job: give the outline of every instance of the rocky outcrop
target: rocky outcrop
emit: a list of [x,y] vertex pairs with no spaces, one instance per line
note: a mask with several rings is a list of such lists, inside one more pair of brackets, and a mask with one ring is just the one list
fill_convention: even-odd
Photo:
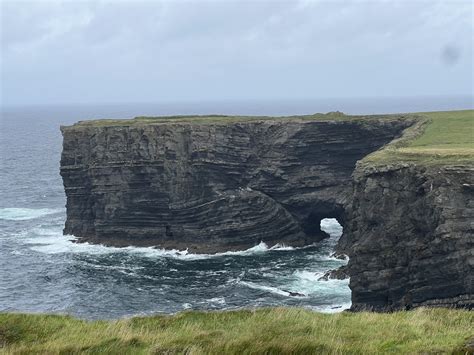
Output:
[[281,243],[297,246],[317,242],[327,235],[319,229],[322,218],[334,217],[345,225],[344,212],[352,197],[351,177],[357,161],[400,135],[414,121],[401,116],[337,119],[329,117],[320,121],[301,118],[211,122],[180,122],[153,120],[141,122],[110,124],[79,124],[61,128],[64,137],[61,170],[67,198],[67,218],[64,233],[76,235],[80,240],[120,246],[139,245],[184,249],[196,252],[215,252],[250,248],[262,241],[270,245]]
[[405,309],[420,306],[451,306],[472,308],[474,304],[474,168],[470,166],[427,166],[411,164],[386,165],[379,167],[361,164],[354,174],[354,194],[347,208],[347,217],[344,233],[339,245],[339,250],[349,255],[348,271],[352,293],[352,309],[390,310]]
[[340,267],[339,268],[327,271],[324,275],[319,278],[318,281],[327,281],[332,279],[343,280],[349,278],[348,269],[347,265],[344,265]]

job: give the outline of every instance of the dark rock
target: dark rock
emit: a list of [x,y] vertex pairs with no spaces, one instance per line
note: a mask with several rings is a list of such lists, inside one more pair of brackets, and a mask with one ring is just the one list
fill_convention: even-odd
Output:
[[346,265],[344,265],[338,268],[339,269],[330,270],[327,272],[321,277],[317,280],[323,281],[327,281],[331,279],[336,279],[341,280],[349,278],[348,269]]
[[474,168],[470,166],[443,166],[403,163],[396,163],[368,166],[357,161],[389,142],[415,121],[400,117],[340,120],[338,113],[329,115],[337,120],[316,121],[297,119],[277,119],[242,122],[193,123],[177,122],[159,122],[109,126],[79,124],[61,129],[64,137],[61,169],[67,200],[67,218],[64,233],[76,235],[80,240],[119,246],[137,245],[184,249],[199,253],[211,253],[249,248],[262,241],[273,247],[277,242],[298,247],[319,241],[328,235],[319,229],[322,218],[336,218],[345,227],[335,255],[349,255],[348,267],[329,273],[326,278],[349,275],[353,310],[389,311],[424,306],[474,307]]
[[332,252],[331,257],[341,260],[348,260],[348,256],[345,254],[341,252],[337,251],[333,253]]
[[306,297],[306,295],[302,293],[285,290],[281,290],[283,291],[287,293],[288,293],[289,296],[294,297]]
[[64,139],[61,163],[61,170],[67,198],[67,218],[64,233],[75,235],[82,241],[120,246],[134,245],[184,249],[199,253],[212,253],[227,250],[240,250],[249,248],[263,241],[270,246],[280,243],[293,246],[306,246],[329,236],[320,229],[320,220],[331,216],[344,222],[344,209],[352,194],[351,175],[358,160],[400,135],[412,122],[394,116],[388,119],[369,119],[314,121],[295,119],[262,120],[246,122],[188,123],[184,122],[150,123],[110,126],[76,124],[62,129]]
[[340,241],[339,248],[349,255],[350,287],[352,291],[352,309],[393,310],[425,306],[474,307],[474,191],[465,189],[464,184],[474,184],[474,168],[468,166],[446,167],[409,166],[367,171],[363,168],[357,169],[355,176],[354,196],[348,208],[344,234]]

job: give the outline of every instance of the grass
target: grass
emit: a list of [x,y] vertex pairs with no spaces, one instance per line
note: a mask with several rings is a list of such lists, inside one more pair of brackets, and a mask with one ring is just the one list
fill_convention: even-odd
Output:
[[242,122],[273,120],[285,121],[292,120],[301,120],[305,121],[312,120],[329,120],[333,121],[350,120],[365,120],[397,117],[394,115],[351,116],[343,114],[337,111],[324,114],[319,113],[308,115],[284,116],[239,116],[217,115],[191,115],[169,116],[139,116],[132,119],[104,119],[80,121],[74,126],[89,127],[104,127],[123,126],[148,125],[152,124],[154,125],[176,123],[222,124]]
[[383,149],[372,154],[364,158],[363,162],[373,164],[385,164],[395,162],[413,162],[427,164],[474,164],[474,110],[463,110],[459,111],[425,112],[415,114],[420,118],[419,123],[406,131],[404,136],[400,139],[394,141]]
[[144,354],[265,354],[292,353],[296,354],[325,353],[359,354],[408,353],[466,353],[465,345],[474,335],[474,312],[465,310],[419,308],[413,311],[382,314],[365,312],[355,313],[322,314],[299,308],[268,308],[264,309],[221,312],[185,312],[172,316],[160,316],[138,317],[113,321],[85,321],[68,316],[0,313],[0,353],[13,354],[66,354],[77,353]]

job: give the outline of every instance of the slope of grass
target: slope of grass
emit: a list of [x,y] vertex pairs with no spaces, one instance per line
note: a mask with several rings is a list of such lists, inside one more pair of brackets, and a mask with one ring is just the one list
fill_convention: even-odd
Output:
[[405,135],[399,140],[393,142],[383,149],[370,155],[364,159],[364,162],[384,164],[394,162],[414,162],[428,164],[474,164],[474,110],[464,110],[460,111],[427,112],[415,114],[421,118],[420,124],[415,127],[408,129]]
[[458,310],[420,308],[413,311],[382,314],[364,312],[354,313],[323,314],[296,308],[274,308],[225,312],[186,312],[171,316],[138,317],[114,321],[87,321],[65,316],[54,315],[0,314],[0,353],[17,353],[26,354],[47,353],[57,354],[82,353],[145,354],[153,353],[224,354],[320,353],[367,354],[398,353],[464,353],[466,342],[474,336],[474,312]]

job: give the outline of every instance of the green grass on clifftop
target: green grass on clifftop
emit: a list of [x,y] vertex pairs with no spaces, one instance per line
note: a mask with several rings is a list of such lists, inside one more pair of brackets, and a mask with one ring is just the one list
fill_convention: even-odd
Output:
[[373,154],[364,159],[365,162],[375,163],[406,162],[413,162],[431,164],[442,164],[446,163],[453,164],[474,164],[474,110],[431,112],[417,113],[416,115],[421,117],[424,123],[412,128],[408,129],[405,135],[401,139],[390,144],[384,149]]
[[[361,117],[357,116],[350,116],[346,115],[341,112],[330,112],[325,114],[319,113],[308,115],[282,116],[250,116],[209,114],[211,115],[187,115],[165,116],[139,116],[132,119],[103,119],[79,121],[76,126],[98,127],[123,126],[148,125],[155,125],[175,123],[223,124],[242,122],[273,120],[348,120]],[[376,117],[374,116],[365,116],[368,117]]]
[[129,354],[278,354],[283,353],[306,354],[335,353],[348,354],[419,353],[466,353],[465,346],[474,335],[474,312],[458,310],[438,309],[417,309],[413,311],[387,314],[367,313],[353,313],[323,314],[296,308],[275,308],[226,312],[186,312],[171,316],[160,316],[140,317],[115,321],[86,321],[66,316],[50,315],[0,314],[0,353],[27,354],[45,353],[50,354],[90,353]]

